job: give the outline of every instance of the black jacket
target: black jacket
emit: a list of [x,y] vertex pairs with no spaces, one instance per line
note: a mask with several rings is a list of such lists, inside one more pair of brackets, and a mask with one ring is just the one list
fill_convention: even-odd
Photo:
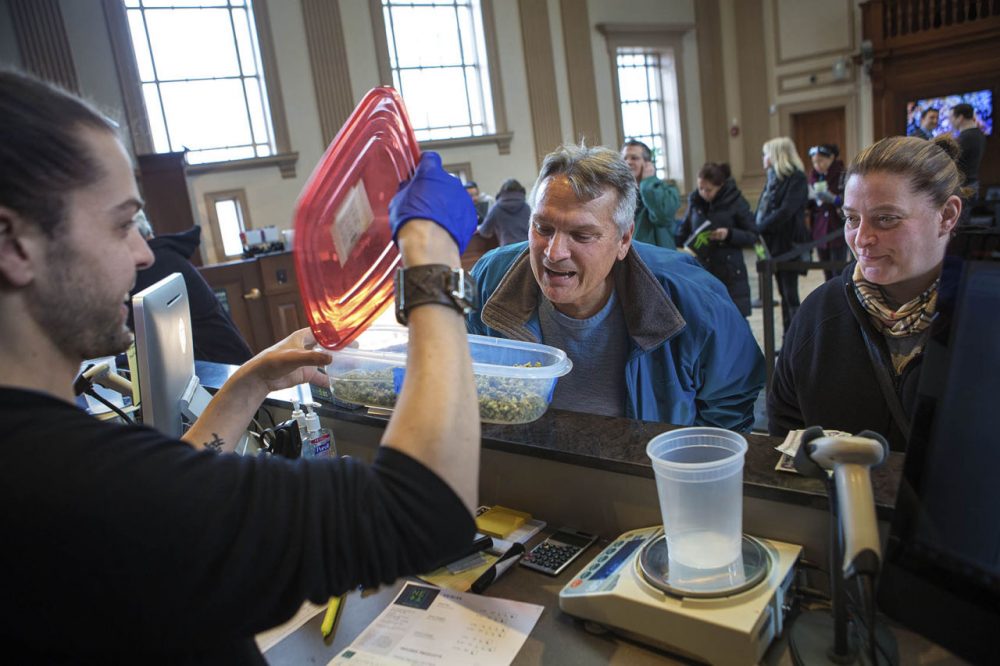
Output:
[[795,170],[789,175],[775,182],[773,191],[766,202],[762,217],[758,218],[757,229],[767,246],[772,257],[776,257],[792,249],[796,244],[811,241],[805,228],[804,219],[808,195],[807,177],[803,171]]
[[[250,359],[253,354],[229,315],[223,308],[215,294],[198,270],[188,261],[200,243],[201,228],[196,226],[185,232],[154,237],[147,242],[155,257],[154,266],[138,272],[133,295],[175,272],[181,273],[185,281],[191,313],[194,359],[239,365]],[[131,311],[129,317],[129,327],[133,327]]]
[[688,209],[678,233],[678,245],[684,244],[697,229],[707,220],[711,222],[710,230],[729,228],[729,234],[724,241],[710,241],[708,245],[700,249],[692,247],[701,263],[726,286],[731,298],[745,317],[751,314],[751,298],[746,266],[741,248],[753,246],[757,240],[755,221],[748,204],[732,178],[728,178],[711,202],[706,202],[695,189],[689,196]]
[[[895,376],[889,351],[882,334],[875,330],[854,294],[853,263],[846,267],[840,277],[830,280],[811,293],[802,304],[785,335],[767,399],[768,429],[772,435],[784,436],[788,431],[815,425],[855,433],[868,429],[886,436],[893,450],[905,450],[906,442],[901,430],[892,417],[888,403],[879,386],[878,373],[892,384],[908,418],[912,418],[923,355],[909,362],[901,376]],[[872,362],[868,349],[870,344],[878,360],[877,364]]]

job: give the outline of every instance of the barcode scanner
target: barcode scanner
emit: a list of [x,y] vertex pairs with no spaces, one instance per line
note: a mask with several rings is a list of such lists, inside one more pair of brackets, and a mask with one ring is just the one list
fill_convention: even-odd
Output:
[[824,478],[827,470],[832,470],[837,492],[837,500],[844,541],[843,573],[846,579],[859,574],[877,575],[880,566],[881,552],[870,473],[870,468],[882,463],[888,455],[888,443],[882,436],[871,431],[864,431],[854,436],[826,437],[821,428],[815,427],[805,431],[795,461],[796,469],[808,477]]
[[[803,622],[809,615],[805,615],[793,625],[790,641],[795,664],[832,663],[855,663],[858,651],[851,638],[854,632],[848,621],[848,598],[845,583],[852,578],[861,594],[856,617],[867,629],[871,665],[887,663],[877,654],[890,655],[895,651],[893,638],[879,637],[874,599],[875,583],[881,565],[881,553],[870,474],[870,468],[883,462],[887,456],[888,444],[882,436],[870,431],[864,431],[854,436],[827,437],[821,427],[812,427],[803,432],[794,463],[796,470],[806,476],[823,480],[830,498],[831,526],[829,575],[831,595],[833,644],[817,641],[813,626],[830,627],[830,622]],[[890,656],[888,663],[898,663],[898,659]]]

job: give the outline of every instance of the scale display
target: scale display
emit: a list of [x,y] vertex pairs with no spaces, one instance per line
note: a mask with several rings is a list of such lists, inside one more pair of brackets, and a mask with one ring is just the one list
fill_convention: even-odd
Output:
[[[598,624],[617,634],[684,656],[722,666],[758,663],[775,636],[781,634],[784,617],[783,605],[791,585],[801,546],[744,536],[744,559],[754,560],[754,568],[763,567],[752,579],[761,581],[750,587],[736,586],[733,591],[711,598],[671,594],[649,581],[656,576],[643,575],[639,562],[643,555],[657,550],[664,538],[662,528],[658,526],[627,532],[615,540],[587,565],[560,592],[560,608],[569,614]],[[747,558],[747,541],[760,553]]]
[[616,550],[597,571],[590,575],[590,580],[597,581],[602,581],[608,578],[611,574],[616,572],[625,561],[645,542],[645,538],[633,538]]

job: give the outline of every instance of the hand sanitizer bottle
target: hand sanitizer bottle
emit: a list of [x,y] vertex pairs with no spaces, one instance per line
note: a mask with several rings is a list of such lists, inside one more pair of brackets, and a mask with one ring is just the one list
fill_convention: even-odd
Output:
[[307,434],[303,441],[302,458],[312,458],[336,456],[336,449],[331,430],[321,427],[318,414],[312,410],[311,406],[306,404],[307,412],[305,419]]
[[307,437],[307,428],[305,414],[301,409],[299,401],[293,399],[292,401],[293,409],[290,416],[297,422],[300,439],[304,442]]

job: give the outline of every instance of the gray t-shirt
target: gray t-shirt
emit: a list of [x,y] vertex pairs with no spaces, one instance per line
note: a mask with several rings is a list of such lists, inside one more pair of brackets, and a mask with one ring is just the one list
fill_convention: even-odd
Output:
[[539,315],[543,343],[564,350],[573,363],[573,371],[558,380],[551,405],[555,408],[611,416],[624,416],[626,393],[624,369],[629,349],[629,340],[623,312],[613,291],[607,303],[596,315],[586,319],[571,318],[559,312],[547,298],[540,298]]

